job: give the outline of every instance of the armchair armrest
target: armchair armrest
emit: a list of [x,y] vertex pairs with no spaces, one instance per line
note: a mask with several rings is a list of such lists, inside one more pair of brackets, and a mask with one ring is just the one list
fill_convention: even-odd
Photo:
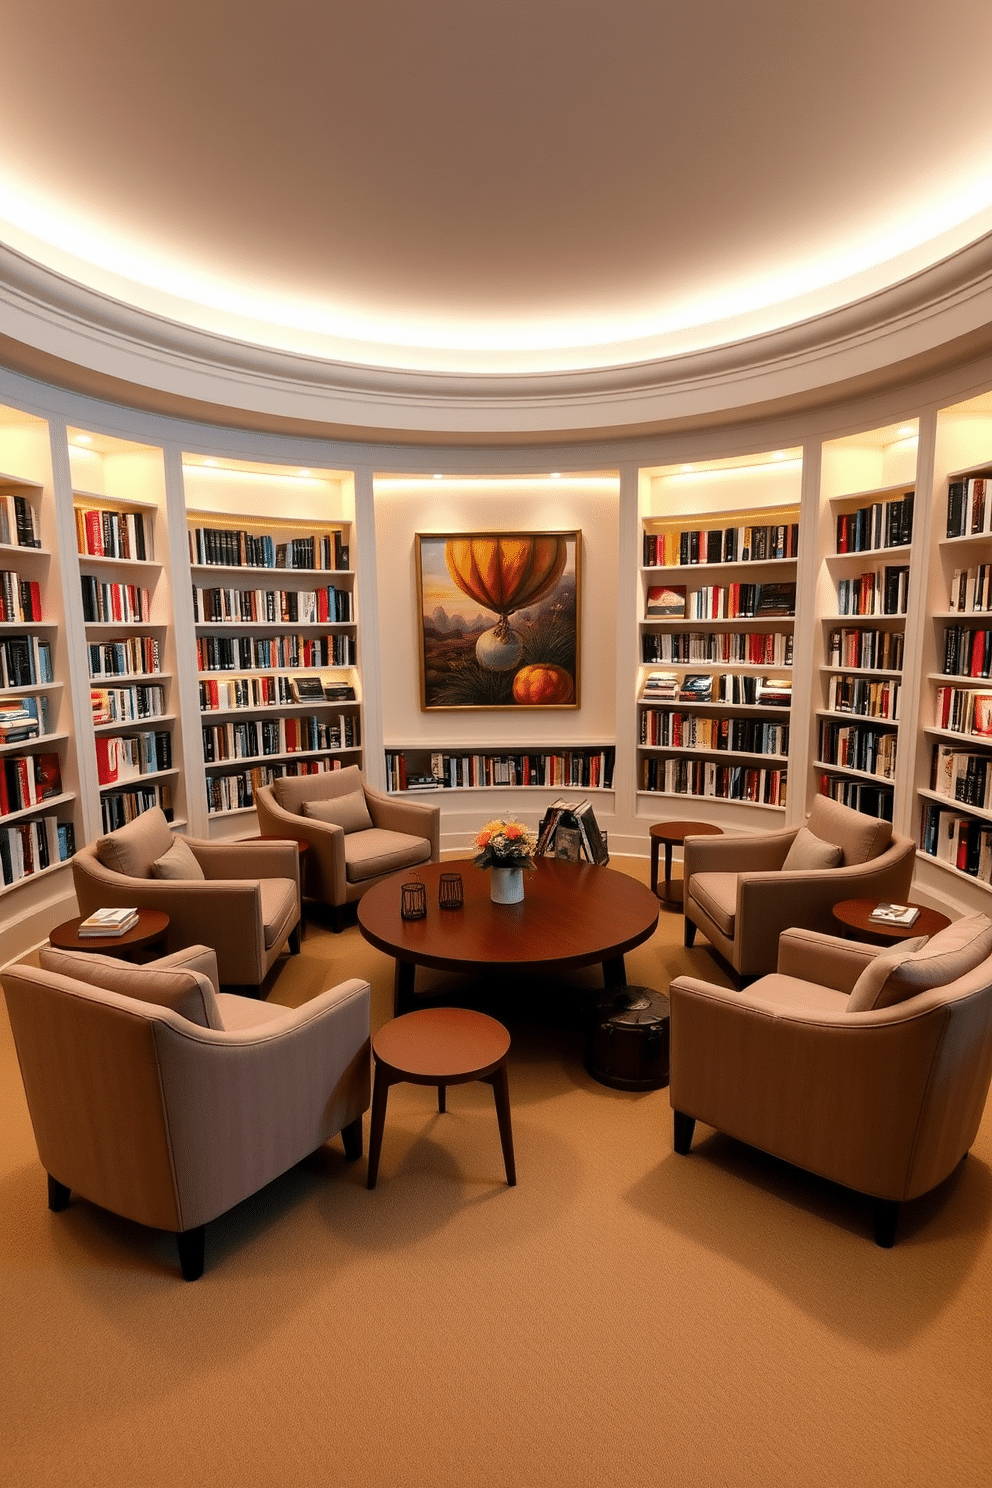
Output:
[[695,872],[723,872],[768,871],[780,869],[798,829],[786,829],[773,833],[686,837],[683,849],[683,877],[686,884]]
[[406,801],[376,791],[365,785],[364,790],[370,814],[376,827],[424,838],[431,843],[431,861],[439,859],[440,807],[423,802]]
[[228,879],[241,880],[272,878],[298,879],[298,852],[293,842],[252,840],[233,842],[209,842],[197,839],[186,839],[208,880]]
[[849,994],[863,971],[879,954],[883,954],[888,948],[851,940],[811,930],[794,927],[783,931],[779,938],[777,969],[779,973],[819,984]]

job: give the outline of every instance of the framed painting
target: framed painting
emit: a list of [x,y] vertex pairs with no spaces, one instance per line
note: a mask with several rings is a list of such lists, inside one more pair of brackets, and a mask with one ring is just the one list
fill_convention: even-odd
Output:
[[581,532],[510,532],[417,535],[417,566],[420,619],[421,706],[424,711],[443,709],[577,708],[579,704],[579,624]]

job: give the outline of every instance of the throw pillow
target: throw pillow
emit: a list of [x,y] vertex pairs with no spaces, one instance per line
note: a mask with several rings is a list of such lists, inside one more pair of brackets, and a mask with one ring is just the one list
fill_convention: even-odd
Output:
[[800,827],[793,840],[783,864],[783,870],[806,870],[835,868],[841,863],[842,849],[837,845],[818,838],[807,827]]
[[152,863],[152,876],[159,879],[178,880],[204,880],[205,875],[192,850],[184,839],[177,836],[168,851]]
[[373,824],[363,792],[359,791],[333,797],[323,801],[306,801],[303,806],[304,815],[312,819],[341,826],[346,834],[371,829]]
[[895,975],[904,963],[928,943],[925,935],[901,941],[894,949],[884,951],[874,958],[860,975],[851,991],[846,1007],[847,1012],[869,1011],[892,1005],[909,994],[902,993],[894,980]]
[[98,839],[95,849],[99,861],[107,868],[129,877],[152,878],[152,864],[168,850],[173,840],[171,829],[163,811],[157,806],[144,812],[122,827]]
[[39,952],[39,962],[42,968],[107,991],[170,1009],[198,1026],[222,1030],[223,1024],[209,976],[183,969],[159,969],[153,964],[141,966],[103,955],[44,947]]

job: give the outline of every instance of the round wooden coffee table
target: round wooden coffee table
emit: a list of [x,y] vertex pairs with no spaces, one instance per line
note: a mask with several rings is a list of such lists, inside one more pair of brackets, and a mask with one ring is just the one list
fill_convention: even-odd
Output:
[[922,905],[915,905],[919,912],[912,925],[906,926],[872,921],[869,917],[880,901],[872,898],[854,898],[841,901],[833,906],[832,914],[847,930],[852,931],[861,939],[876,940],[882,943],[907,939],[922,935],[931,936],[951,924],[951,919],[942,913]]
[[372,1044],[375,1072],[371,1113],[367,1179],[367,1187],[372,1190],[376,1184],[389,1088],[398,1082],[438,1086],[438,1112],[445,1113],[447,1085],[483,1081],[493,1088],[507,1183],[512,1187],[516,1182],[506,1065],[511,1036],[502,1024],[485,1014],[460,1008],[435,1008],[413,1011],[389,1022],[374,1035]]
[[[688,835],[722,835],[723,829],[711,823],[685,820],[654,824],[649,829],[651,851],[651,888],[661,902],[671,905],[680,905],[683,901],[683,883],[672,879],[672,855],[674,845],[682,845]],[[659,887],[659,850],[663,844],[665,857],[664,883]]]
[[[424,864],[413,871],[425,883],[428,909],[425,919],[404,922],[400,913],[402,885],[410,873],[399,873],[373,887],[358,902],[358,921],[363,936],[374,946],[395,958],[394,1013],[407,1011],[414,991],[416,966],[469,973],[559,971],[601,963],[606,987],[626,985],[624,954],[649,938],[658,925],[658,901],[648,888],[627,875],[602,866],[541,857],[534,873],[524,873],[525,896],[521,904],[503,905],[490,902],[490,875],[467,861]],[[438,909],[438,889],[441,872],[460,871],[464,888],[464,906],[457,910]]]
[[141,908],[138,912],[138,923],[120,936],[105,937],[79,936],[78,928],[87,916],[79,916],[55,927],[49,934],[49,943],[57,949],[97,953],[131,959],[135,954],[157,946],[164,947],[170,917],[163,911]]

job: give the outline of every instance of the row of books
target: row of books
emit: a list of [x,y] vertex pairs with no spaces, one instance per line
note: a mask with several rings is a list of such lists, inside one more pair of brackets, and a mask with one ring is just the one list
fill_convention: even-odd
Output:
[[796,583],[753,584],[735,583],[727,586],[709,586],[687,591],[686,586],[650,586],[647,593],[646,619],[692,618],[703,619],[751,618],[766,616],[791,616],[795,614]]
[[22,578],[15,570],[0,570],[0,621],[7,623],[35,623],[43,620],[40,584],[36,581]]
[[942,670],[944,674],[952,676],[963,675],[984,679],[992,675],[992,629],[974,629],[958,626],[946,626],[944,632],[944,653]]
[[897,679],[875,679],[841,674],[829,677],[827,706],[832,711],[896,721],[899,717],[899,703],[902,683]]
[[875,728],[867,724],[840,724],[828,719],[821,719],[819,735],[819,760],[826,764],[857,770],[890,781],[895,775],[897,743],[897,733]]
[[908,602],[909,565],[886,565],[882,573],[870,570],[854,578],[838,580],[838,614],[845,615],[906,614]]
[[950,481],[948,488],[946,536],[950,538],[992,531],[992,478],[986,474]]
[[38,513],[32,501],[22,493],[0,493],[0,544],[15,546],[37,548],[41,547]]
[[0,745],[9,745],[35,739],[50,732],[50,723],[48,701],[44,696],[16,695],[0,698]]
[[948,686],[937,687],[935,699],[934,725],[939,728],[958,733],[977,735],[992,738],[992,693]]
[[289,622],[309,624],[350,622],[352,615],[352,596],[349,590],[330,585],[314,590],[251,590],[192,587],[194,618],[199,623],[274,623]]
[[644,709],[640,715],[640,743],[645,746],[678,748],[757,755],[787,756],[789,744],[789,724],[767,723],[759,719],[715,717],[656,709]]
[[113,688],[91,688],[90,692],[92,719],[95,726],[119,722],[133,722],[146,718],[160,716],[166,712],[165,688],[161,685],[133,685]]
[[605,839],[599,828],[592,805],[589,801],[574,802],[558,799],[550,805],[539,824],[536,855],[557,857],[577,861],[582,858],[593,864],[604,865],[610,861]]
[[199,682],[199,697],[201,712],[230,711],[293,704],[295,700],[290,679],[283,674],[270,674],[257,677],[238,677],[229,679],[201,678]]
[[0,816],[31,808],[62,794],[61,764],[58,754],[52,750],[44,752],[4,756],[0,762]]
[[273,780],[282,776],[297,776],[321,773],[328,770],[343,768],[340,760],[324,757],[264,766],[255,766],[248,770],[225,774],[208,775],[205,780],[208,812],[214,814],[251,808],[254,803],[254,792],[259,786],[271,784]]
[[432,788],[479,788],[505,786],[559,787],[585,789],[609,789],[612,785],[615,751],[609,749],[554,752],[471,753],[465,752],[431,751],[430,773],[422,775],[411,769],[406,752],[386,751],[386,784],[391,791]]
[[199,636],[196,642],[198,671],[203,672],[230,670],[251,670],[336,667],[355,664],[357,652],[355,637],[346,634],[335,633],[310,638],[301,634],[285,635],[269,638],[246,636]]
[[92,575],[80,574],[84,620],[93,623],[137,623],[150,621],[151,616],[151,596],[149,590],[133,584],[102,582]]
[[102,556],[143,561],[151,560],[153,555],[142,511],[131,512],[76,506],[74,510],[78,553],[90,556]]
[[349,570],[350,555],[341,530],[297,538],[284,542],[277,542],[273,536],[253,534],[243,530],[205,527],[195,527],[188,532],[190,563],[205,566],[280,568],[299,570]]
[[818,792],[863,814],[892,822],[893,816],[893,790],[891,785],[875,784],[825,772],[819,775]]
[[900,630],[880,630],[857,627],[832,629],[828,635],[827,656],[829,665],[894,671],[902,669],[904,654],[905,632]]
[[935,744],[933,748],[930,784],[931,790],[948,799],[985,810],[992,810],[992,755],[978,754],[943,744]]
[[981,563],[968,568],[954,570],[950,581],[948,599],[948,610],[958,612],[986,612],[992,609],[992,563]]
[[4,886],[8,886],[58,863],[67,861],[75,852],[74,828],[71,821],[63,822],[53,815],[46,815],[0,827],[0,877]]
[[100,734],[95,739],[98,781],[101,786],[113,785],[172,768],[172,738],[169,730],[144,730],[137,734],[120,736]]
[[54,680],[51,642],[25,634],[0,638],[0,686],[6,688],[47,684]]
[[153,636],[132,636],[107,642],[88,644],[89,672],[91,680],[98,680],[105,677],[152,675],[161,671],[160,642]]
[[646,663],[660,662],[679,663],[708,662],[734,662],[751,665],[792,666],[794,639],[792,632],[704,631],[642,633],[642,660]]
[[294,753],[358,748],[360,744],[360,729],[357,715],[341,714],[335,717],[293,716],[258,720],[254,719],[203,727],[202,732],[204,762],[212,764],[238,758],[247,759]]
[[932,802],[925,802],[921,818],[920,848],[924,853],[959,870],[985,883],[992,883],[992,824],[964,815],[950,808],[944,808]]
[[912,539],[914,492],[909,490],[902,497],[869,504],[854,511],[838,514],[836,524],[836,550],[838,554],[866,551],[908,545]]
[[723,764],[713,760],[690,760],[680,756],[662,757],[652,756],[644,759],[642,771],[642,787],[645,791],[742,801],[783,807],[787,800],[787,769]]
[[104,792],[100,797],[103,832],[109,832],[117,829],[158,805],[169,821],[173,819],[173,794],[171,782],[156,782],[143,785],[130,785],[122,790]]
[[643,562],[646,567],[667,567],[707,563],[762,561],[797,558],[799,523],[793,523],[742,525],[723,528],[645,531],[643,541]]
[[645,680],[642,697],[645,702],[655,700],[709,702],[714,700],[714,681],[716,685],[716,701],[739,704],[789,707],[791,703],[791,678],[724,673],[714,679],[712,674],[685,673],[681,678],[674,671],[652,671]]

